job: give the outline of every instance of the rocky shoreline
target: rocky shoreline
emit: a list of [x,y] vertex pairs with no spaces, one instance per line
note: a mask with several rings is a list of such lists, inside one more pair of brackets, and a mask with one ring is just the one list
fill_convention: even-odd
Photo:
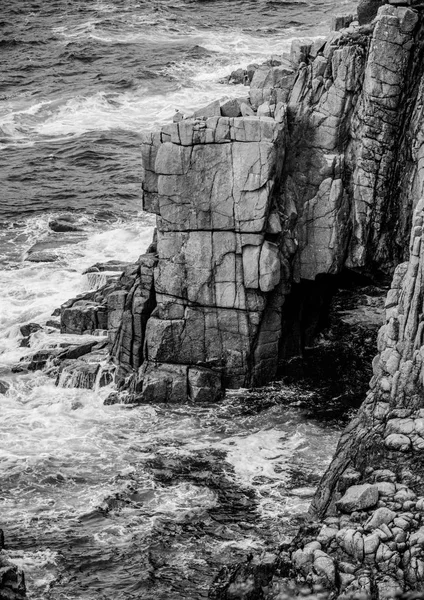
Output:
[[[385,600],[407,590],[424,591],[424,479],[421,472],[424,446],[423,307],[423,104],[424,7],[417,1],[388,3],[363,1],[358,10],[359,22],[350,17],[334,19],[335,31],[326,39],[296,41],[289,56],[237,75],[250,83],[248,98],[210,104],[189,117],[177,113],[172,124],[144,137],[143,147],[143,209],[157,215],[156,239],[135,264],[97,264],[87,271],[92,290],[63,304],[45,328],[71,336],[69,341],[33,352],[14,371],[44,369],[60,386],[96,389],[115,381],[117,389],[105,403],[204,402],[220,400],[226,389],[263,385],[294,367],[297,356],[307,357],[323,328],[334,293],[345,279],[360,277],[383,288],[393,278],[385,304],[385,323],[378,336],[378,355],[373,362],[373,374],[366,400],[341,437],[335,457],[320,484],[311,507],[311,519],[291,543],[276,552],[224,570],[211,589],[210,598],[268,599],[318,592],[335,598],[358,594]],[[22,598],[25,592],[22,572],[6,563],[1,564],[0,598]],[[51,260],[51,244],[30,252],[31,260]],[[30,346],[38,324],[22,326],[22,345]],[[66,219],[52,226],[53,231],[80,235]],[[355,313],[356,322],[367,321],[376,306]],[[378,310],[369,327],[376,329],[380,314]],[[7,382],[0,382],[0,393],[7,393]]]

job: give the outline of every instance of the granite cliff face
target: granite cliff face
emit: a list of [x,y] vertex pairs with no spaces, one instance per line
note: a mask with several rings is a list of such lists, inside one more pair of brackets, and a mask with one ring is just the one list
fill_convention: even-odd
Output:
[[[322,40],[294,44],[289,64],[258,68],[251,81],[250,103],[240,103],[231,116],[217,103],[146,138],[143,146],[144,208],[157,214],[157,243],[149,318],[140,330],[137,357],[127,352],[126,364],[142,365],[130,378],[129,388],[144,402],[152,399],[170,401],[217,399],[224,388],[257,385],[273,377],[285,347],[285,302],[297,282],[338,274],[347,269],[364,274],[394,276],[386,304],[386,323],[381,330],[370,391],[359,413],[342,436],[335,458],[319,487],[311,509],[312,523],[290,546],[276,556],[240,567],[222,579],[210,594],[215,598],[276,598],[276,588],[296,591],[296,586],[320,584],[336,595],[361,591],[376,598],[392,598],[399,589],[422,589],[424,580],[424,512],[422,454],[424,448],[423,251],[423,150],[423,34],[421,6],[403,6],[395,2],[381,6],[374,21],[347,27]],[[116,339],[122,339],[127,319],[118,326]],[[115,342],[115,357],[121,352]]]
[[[140,401],[216,400],[226,388],[260,385],[274,378],[281,358],[287,350],[286,337],[292,335],[285,311],[285,301],[296,283],[338,274],[347,269],[368,274],[391,275],[396,264],[408,257],[407,239],[416,189],[416,160],[413,154],[417,114],[414,108],[420,82],[421,25],[418,11],[405,6],[383,5],[373,23],[345,28],[321,39],[293,44],[291,55],[275,66],[264,66],[254,71],[247,100],[210,104],[190,118],[182,119],[145,138],[142,145],[144,209],[157,215],[157,241],[153,253],[139,260],[149,266],[131,295],[126,289],[110,296],[113,327],[111,350],[118,367],[118,384],[130,390]],[[153,279],[147,274],[154,262]]]

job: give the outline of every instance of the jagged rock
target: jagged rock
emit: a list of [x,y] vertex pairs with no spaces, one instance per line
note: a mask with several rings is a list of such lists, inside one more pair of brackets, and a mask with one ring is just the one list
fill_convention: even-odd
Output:
[[[284,290],[281,271],[280,249],[276,243],[265,241],[263,233],[269,211],[277,169],[276,165],[285,129],[285,122],[277,122],[271,118],[211,118],[204,121],[189,120],[163,128],[160,138],[148,135],[143,146],[144,169],[149,174],[144,183],[144,207],[158,213],[157,265],[154,271],[154,283],[157,305],[146,326],[146,353],[150,360],[165,364],[176,363],[185,368],[191,365],[213,366],[226,385],[240,385],[250,378],[261,379],[265,370],[275,370],[276,346],[279,334],[265,334],[278,317],[281,300],[277,300],[275,310],[266,323],[261,321],[266,302],[266,295],[280,286],[280,298]],[[175,386],[170,385],[162,390],[170,399],[179,396],[173,390]],[[151,381],[160,366],[142,373]],[[213,399],[216,395],[214,385],[208,395]],[[169,368],[164,367],[166,378],[170,379]]]
[[223,103],[220,108],[221,112],[221,116],[228,117],[237,117],[241,116],[241,104],[246,104],[246,99],[242,99],[234,98],[235,99],[230,99]]
[[255,113],[253,109],[249,104],[245,103],[241,103],[240,108],[241,115],[244,117],[255,116]]
[[3,555],[0,552],[0,596],[1,600],[23,600],[27,597],[26,592],[25,580],[23,572]]
[[103,263],[96,263],[85,270],[83,273],[84,274],[95,272],[114,271],[121,273],[128,267],[132,267],[132,263],[115,260],[111,260]]
[[339,510],[343,512],[350,513],[354,511],[370,508],[377,504],[379,495],[378,493],[378,489],[375,485],[367,484],[360,485],[351,486],[340,500],[338,500],[336,504]]
[[9,389],[10,389],[10,385],[7,381],[1,380],[0,381],[0,394],[6,394]]
[[261,67],[255,71],[251,83],[249,95],[252,106],[256,109],[265,102],[268,102],[275,105],[279,102],[286,102],[295,78],[295,74],[293,70],[288,69],[283,66],[279,66],[269,68],[265,67]]
[[114,292],[108,296],[108,325],[110,353],[117,367],[116,381],[120,386],[131,371],[136,371],[142,364],[144,357],[144,350],[145,332],[147,321],[156,304],[153,282],[154,269],[158,259],[152,254],[147,254],[139,257],[137,273],[131,287],[127,292],[119,291]]
[[94,301],[89,300],[77,299],[69,307],[69,303],[63,306],[61,312],[61,333],[79,334],[90,333],[97,329],[107,329],[107,318],[106,307]]
[[245,84],[245,83],[247,79],[247,72],[244,68],[239,68],[231,73],[228,78],[228,83],[233,84]]
[[50,327],[51,328],[60,330],[60,321],[51,319],[51,320],[46,321],[46,324],[45,322],[46,327]]
[[28,337],[37,331],[41,330],[42,326],[36,323],[29,323],[20,327],[20,332],[23,337]]
[[77,388],[94,389],[96,386],[103,387],[111,383],[113,379],[113,369],[109,366],[105,364],[107,357],[107,350],[101,349],[92,352],[86,353],[77,359],[65,359],[61,361],[58,374],[56,380],[56,385],[69,388]]
[[98,343],[94,341],[89,342],[74,346],[71,346],[58,354],[57,358],[61,360],[72,359],[76,359],[92,351],[93,347]]
[[332,18],[331,25],[331,30],[336,31],[338,31],[347,27],[355,20],[356,16],[354,15],[336,15],[336,16]]
[[221,110],[219,100],[212,102],[207,106],[197,110],[194,113],[194,118],[206,118],[218,116],[221,116]]

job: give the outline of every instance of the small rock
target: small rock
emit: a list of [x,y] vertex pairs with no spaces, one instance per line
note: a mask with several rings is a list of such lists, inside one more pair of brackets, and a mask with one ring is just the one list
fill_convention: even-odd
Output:
[[375,506],[378,501],[379,495],[377,486],[369,484],[364,484],[360,485],[356,485],[349,487],[344,495],[336,504],[337,508],[341,511],[346,513],[350,513],[356,510],[363,510]]
[[386,481],[380,481],[375,484],[378,489],[380,496],[385,497],[392,496],[395,494],[396,490],[395,486],[393,483]]
[[397,514],[393,511],[385,507],[377,509],[364,525],[365,530],[370,531],[374,530],[375,528],[380,527],[383,523],[388,524],[392,522],[396,518]]
[[420,511],[424,511],[424,498],[419,498],[416,503],[416,510]]
[[338,532],[338,529],[329,527],[328,526],[324,526],[317,537],[317,541],[322,544],[326,545],[333,540],[336,536]]
[[225,117],[235,118],[241,116],[240,102],[236,99],[230,99],[221,105],[221,115]]
[[242,116],[255,116],[255,113],[252,107],[245,103],[240,104],[240,108]]
[[374,473],[374,478],[376,482],[384,482],[388,481],[392,483],[396,481],[396,476],[394,472],[390,470],[386,469],[382,469],[380,470],[376,470]]
[[393,520],[395,526],[398,527],[403,530],[406,530],[410,529],[410,524],[409,520],[405,519],[401,517],[398,517]]
[[228,83],[233,84],[244,84],[247,78],[247,73],[245,69],[240,68],[232,72],[228,78]]
[[395,494],[394,499],[395,502],[399,502],[403,504],[404,502],[409,501],[415,500],[416,496],[416,494],[411,490],[407,488],[405,488],[400,490]]
[[58,232],[78,232],[83,230],[73,223],[72,219],[69,217],[67,218],[65,217],[61,217],[57,219],[53,219],[49,221],[49,226],[53,231]]
[[364,537],[364,551],[365,555],[374,555],[376,552],[380,543],[380,538],[378,534],[376,533],[371,534],[371,535]]
[[3,380],[0,380],[0,394],[6,394],[10,387],[10,384],[7,382]]
[[411,440],[406,435],[400,434],[389,434],[385,439],[385,444],[387,448],[403,452],[409,450],[411,446]]
[[28,337],[37,331],[38,331],[43,328],[40,325],[36,323],[29,323],[20,327],[20,331],[23,337]]
[[340,591],[344,591],[355,579],[355,576],[352,574],[341,572],[340,574],[339,572],[340,586]]
[[422,547],[420,548],[424,548],[424,527],[419,528],[415,533],[411,534],[410,539],[409,541],[411,546],[412,546],[416,545]]
[[351,563],[345,561],[341,561],[338,565],[341,572],[348,574],[354,574],[358,567]]
[[194,112],[194,118],[205,118],[217,116],[221,116],[221,109],[220,105],[219,100],[215,100],[217,101],[212,102],[206,106],[201,108]]
[[184,119],[184,115],[180,111],[176,110],[175,114],[173,116],[173,122],[176,123],[180,122],[181,121]]
[[331,585],[335,584],[336,571],[333,559],[329,556],[323,553],[323,555],[316,557],[313,565],[317,573],[324,576]]

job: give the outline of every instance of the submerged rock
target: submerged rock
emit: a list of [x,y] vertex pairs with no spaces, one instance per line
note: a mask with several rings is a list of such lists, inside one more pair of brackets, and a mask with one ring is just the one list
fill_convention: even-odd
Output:
[[82,228],[77,225],[72,217],[67,217],[63,216],[56,219],[49,220],[49,228],[55,232],[77,232],[82,231]]

